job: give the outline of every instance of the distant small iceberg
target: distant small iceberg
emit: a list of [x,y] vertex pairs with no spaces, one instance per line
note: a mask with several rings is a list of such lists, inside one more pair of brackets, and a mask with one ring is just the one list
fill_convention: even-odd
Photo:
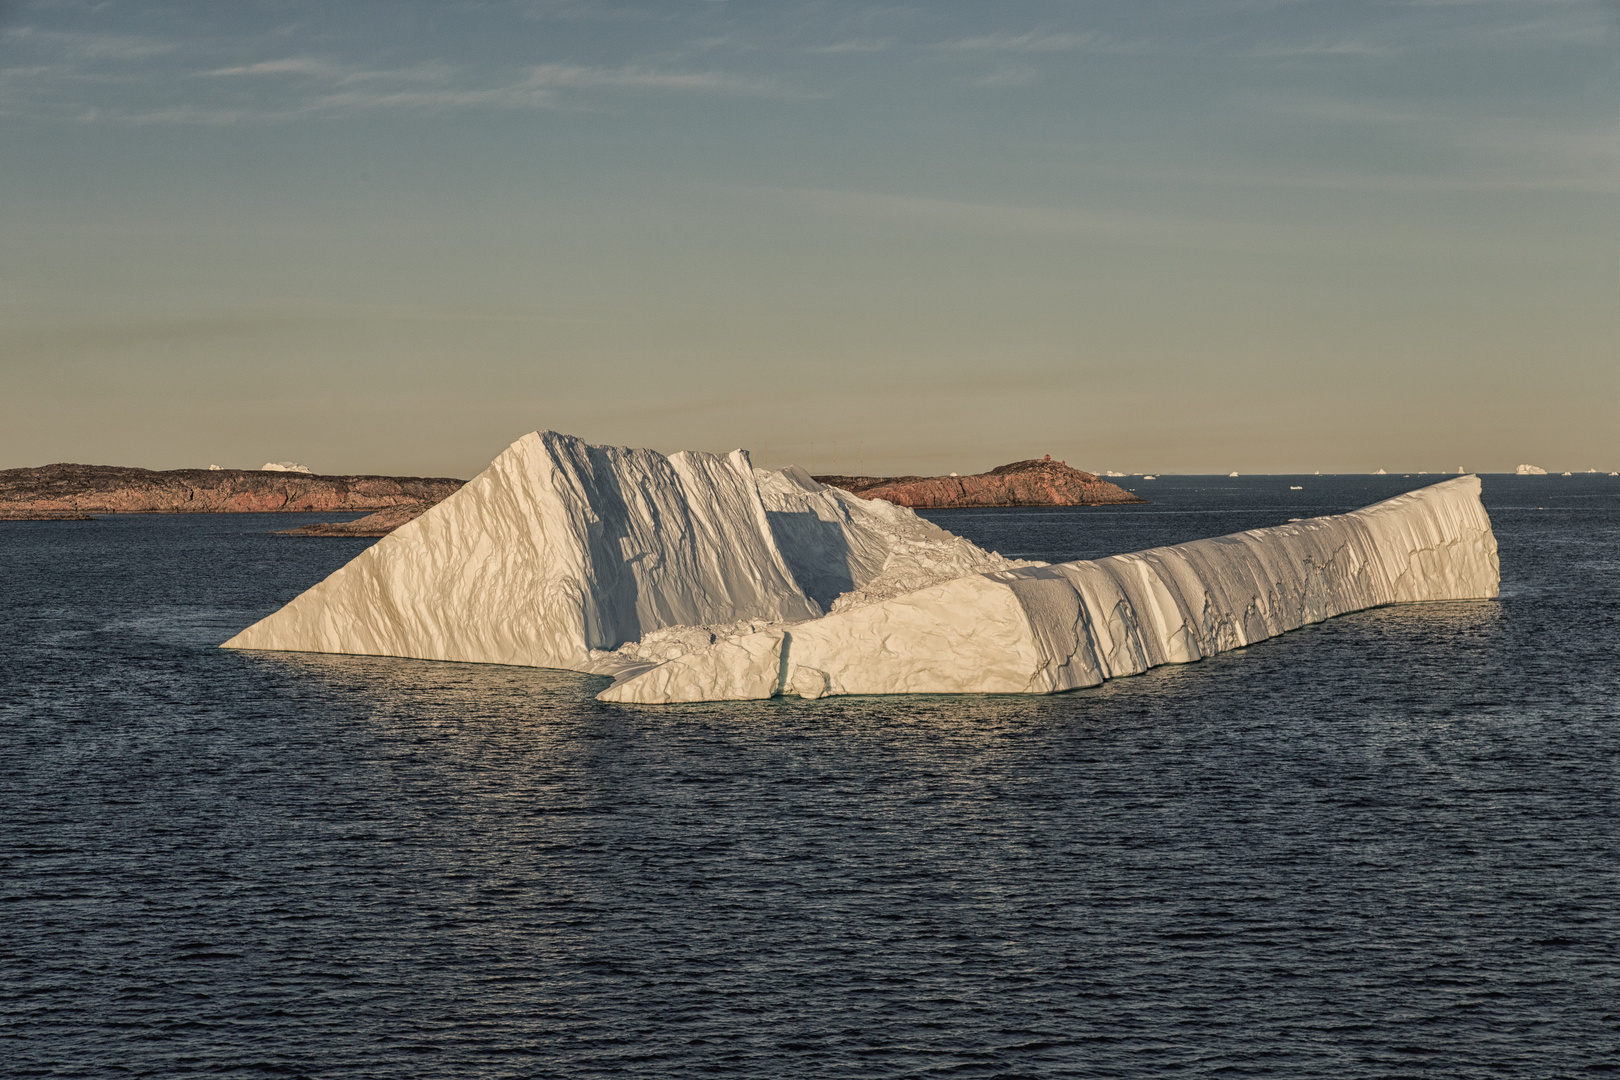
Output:
[[1532,475],[1547,475],[1547,470],[1530,464],[1519,464],[1515,470],[1515,474],[1523,476]]
[[1235,478],[1239,477],[1239,473],[1234,471],[1228,474],[1228,478]]
[[285,461],[283,462],[267,462],[262,466],[260,471],[284,472],[290,472],[306,474],[312,474],[312,470],[306,466],[293,462]]
[[1381,468],[1377,470],[1373,475],[1387,475],[1386,469]]

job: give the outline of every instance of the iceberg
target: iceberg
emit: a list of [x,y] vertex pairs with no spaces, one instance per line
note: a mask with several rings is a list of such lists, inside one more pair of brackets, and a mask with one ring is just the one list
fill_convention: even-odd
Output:
[[1547,475],[1547,470],[1530,464],[1518,464],[1515,470],[1515,475]]
[[937,693],[1048,693],[1085,687],[1164,664],[1192,662],[1342,614],[1390,604],[1494,598],[1500,589],[1497,550],[1476,477],[1466,475],[1353,512],[1103,559],[964,576],[900,597],[791,626],[767,628],[688,653],[650,670],[629,674],[598,696],[607,701],[657,703],[795,694],[811,698],[834,694]]
[[312,470],[305,466],[291,461],[266,462],[259,471],[290,472],[312,474]]
[[742,627],[800,622],[853,603],[875,602],[967,574],[1029,565],[988,553],[892,503],[864,499],[818,484],[796,466],[774,473],[753,469],[746,452],[660,454],[650,450],[600,446],[548,431],[518,439],[477,477],[269,616],[224,643],[227,648],[328,652],[551,667],[614,673],[675,654]]
[[1459,477],[1349,513],[1096,560],[1051,565],[1003,558],[933,525],[905,508],[818,484],[800,469],[756,470],[743,450],[725,456],[596,446],[552,432],[536,432],[514,442],[480,476],[224,646],[365,654],[568,668],[615,676],[600,699],[637,704],[891,693],[1053,693],[1235,649],[1337,615],[1387,604],[1491,598],[1499,591],[1497,549],[1476,476]]

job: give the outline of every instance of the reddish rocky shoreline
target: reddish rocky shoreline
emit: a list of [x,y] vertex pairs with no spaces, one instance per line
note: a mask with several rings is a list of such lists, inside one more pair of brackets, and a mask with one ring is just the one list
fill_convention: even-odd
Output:
[[[0,470],[0,520],[92,520],[95,513],[365,513],[359,520],[312,524],[285,531],[286,535],[321,537],[374,537],[388,534],[462,487],[464,480],[363,475],[337,476],[261,470],[154,470],[63,463],[34,468]],[[866,498],[878,498],[919,509],[1034,506],[1082,506],[1147,502],[1114,484],[1050,458],[1012,463],[972,476],[921,477],[818,476],[814,479]]]
[[1144,503],[1148,502],[1113,483],[1046,457],[1002,465],[984,473],[965,476],[903,477],[818,476],[813,479],[866,498],[878,498],[916,509],[937,509],[983,507],[1076,506]]
[[[422,478],[357,475],[333,476],[278,471],[193,469],[158,471],[137,468],[63,463],[34,468],[0,470],[0,520],[88,520],[95,513],[213,513],[372,512],[371,531],[356,531],[363,521],[306,527],[292,532],[308,535],[381,535],[416,516],[460,488],[465,481],[453,478]],[[309,532],[320,529],[346,530],[334,533]]]

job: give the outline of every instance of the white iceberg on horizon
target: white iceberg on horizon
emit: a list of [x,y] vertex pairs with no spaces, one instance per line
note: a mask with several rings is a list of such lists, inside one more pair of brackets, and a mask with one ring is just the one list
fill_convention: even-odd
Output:
[[262,466],[260,471],[293,472],[307,474],[312,474],[312,470],[305,466],[291,461],[282,462],[267,462]]
[[725,456],[602,447],[546,431],[522,437],[461,490],[386,537],[278,611],[236,635],[223,647],[349,653],[567,668],[617,676],[600,699],[648,703],[845,694],[1062,691],[1235,648],[1338,614],[1391,603],[1495,597],[1499,583],[1496,546],[1474,476],[1449,480],[1359,511],[1090,562],[1055,565],[1007,560],[936,527],[907,509],[818,484],[797,468],[755,471],[742,450]]
[[1519,464],[1515,470],[1515,475],[1547,475],[1547,470],[1530,464]]
[[[517,440],[480,475],[280,609],[227,641],[225,647],[363,654],[565,668],[612,673],[713,639],[714,631],[812,619],[842,604],[880,600],[964,574],[1026,565],[985,551],[890,502],[867,500],[818,484],[796,466],[774,473],[753,469],[746,452],[660,454],[651,450],[598,446],[551,432],[536,432]],[[636,648],[645,638],[670,628],[651,657]]]

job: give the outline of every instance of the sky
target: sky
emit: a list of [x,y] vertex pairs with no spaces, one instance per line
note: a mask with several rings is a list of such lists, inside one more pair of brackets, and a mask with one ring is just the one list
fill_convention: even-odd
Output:
[[1136,0],[889,3],[703,0],[236,1],[230,4],[0,0],[0,469],[66,461],[171,468],[298,461],[320,472],[471,476],[524,432],[549,428],[603,443],[753,453],[757,465],[867,474],[974,472],[1043,453],[1086,469],[1197,473],[1620,469],[1620,7],[1612,0]]

